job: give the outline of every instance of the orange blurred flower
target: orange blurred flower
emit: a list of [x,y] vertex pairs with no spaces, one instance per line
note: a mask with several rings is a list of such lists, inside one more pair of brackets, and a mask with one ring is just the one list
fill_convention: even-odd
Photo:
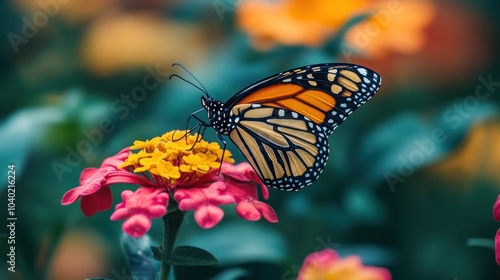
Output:
[[427,1],[420,1],[402,0],[400,1],[377,1],[373,8],[373,12],[367,20],[361,22],[350,29],[346,34],[345,41],[349,46],[354,48],[364,55],[372,57],[378,57],[383,56],[392,51],[397,53],[408,54],[415,53],[421,50],[428,41],[424,32],[434,19],[435,13],[435,8],[434,3]]
[[[473,81],[479,73],[488,69],[494,61],[493,56],[495,52],[495,33],[491,25],[483,14],[470,6],[462,3],[446,1],[436,1],[435,3],[423,2],[432,5],[433,17],[426,28],[422,26],[418,32],[416,28],[407,31],[422,39],[420,49],[402,53],[400,48],[385,48],[385,51],[379,51],[371,57],[363,57],[354,52],[345,52],[341,58],[352,63],[360,64],[377,71],[384,79],[384,91],[394,87],[406,86],[416,82],[421,85],[424,83],[430,86],[444,87],[458,87]],[[369,46],[362,51],[373,53],[377,46]],[[447,90],[440,93],[451,95],[456,94],[454,90]],[[381,40],[386,37],[382,33],[373,40]],[[403,43],[409,51],[411,42]],[[409,40],[407,36],[393,40]],[[385,42],[381,42],[374,45],[385,44]],[[422,2],[414,1],[416,5]],[[418,42],[412,44],[419,46]],[[391,25],[386,28],[391,30]],[[392,39],[384,39],[388,42]]]
[[380,54],[387,50],[394,50],[406,53],[415,51],[422,47],[425,41],[421,33],[423,27],[427,26],[432,19],[434,14],[433,5],[427,1],[414,2],[409,0],[396,1],[380,0],[358,0],[348,1],[312,0],[284,0],[273,2],[260,0],[258,1],[244,1],[237,8],[237,21],[241,29],[250,35],[254,44],[257,48],[264,49],[271,47],[276,43],[287,45],[304,45],[312,47],[321,45],[329,38],[334,35],[350,20],[359,15],[368,15],[367,19],[356,25],[346,34],[346,40],[349,45],[370,55]]
[[354,0],[341,2],[328,0],[284,0],[275,2],[261,1],[243,1],[237,8],[236,13],[238,26],[250,35],[256,47],[261,48],[266,48],[276,43],[287,45],[297,45],[316,46],[320,45],[340,28],[343,24],[354,16],[368,11],[370,0]]
[[340,280],[344,279],[355,280],[391,280],[391,273],[385,268],[364,266],[358,256],[350,256],[342,260],[333,249],[327,249],[313,253],[307,256],[296,280]]

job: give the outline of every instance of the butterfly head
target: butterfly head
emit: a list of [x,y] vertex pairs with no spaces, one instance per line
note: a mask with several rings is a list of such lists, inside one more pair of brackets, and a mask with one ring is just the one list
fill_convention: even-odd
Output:
[[223,103],[217,100],[215,100],[208,96],[203,96],[201,100],[202,105],[207,111],[210,126],[214,128],[218,134],[227,134],[234,128],[234,124],[231,120],[229,115],[227,113]]

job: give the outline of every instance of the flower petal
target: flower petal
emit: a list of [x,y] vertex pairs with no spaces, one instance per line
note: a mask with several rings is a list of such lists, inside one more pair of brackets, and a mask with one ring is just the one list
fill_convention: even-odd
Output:
[[225,185],[223,182],[216,182],[206,187],[195,187],[187,189],[177,189],[174,194],[174,198],[178,203],[179,209],[184,211],[191,210],[195,210],[195,219],[202,228],[210,228],[216,225],[222,218],[224,214],[222,210],[217,205],[227,204],[235,202],[234,197],[224,193]]
[[261,213],[265,220],[272,223],[277,223],[278,221],[277,215],[273,208],[269,205],[266,203],[258,201],[254,201],[254,207]]
[[253,204],[247,201],[242,201],[236,205],[236,212],[243,218],[247,220],[254,221],[258,221],[261,217],[261,213],[255,208]]
[[495,239],[495,256],[497,264],[500,265],[500,229],[499,229],[496,234]]
[[68,205],[75,202],[75,201],[79,199],[81,190],[81,187],[75,187],[64,194],[62,198],[61,203],[63,205]]
[[386,268],[363,266],[361,259],[357,256],[351,256],[341,259],[333,249],[328,248],[321,251],[313,253],[307,256],[303,263],[302,267],[297,278],[299,280],[332,279],[347,279],[370,280],[391,280],[391,273]]
[[106,158],[101,165],[101,167],[112,167],[116,169],[127,159],[130,153],[130,149],[131,148],[127,147],[123,149],[115,155],[111,157]]
[[493,216],[496,221],[500,221],[500,194],[497,198],[497,199],[494,205],[493,212]]
[[102,187],[96,192],[86,196],[82,196],[81,203],[80,207],[83,213],[87,216],[91,216],[100,211],[104,211],[110,209],[112,205],[112,195],[111,190],[107,187]]
[[122,228],[124,232],[125,232],[129,235],[135,238],[139,238],[143,236],[150,228],[152,223],[151,219],[148,216],[139,214],[138,215],[134,215],[129,218],[123,223]]
[[161,217],[167,213],[168,195],[160,188],[153,188],[141,187],[134,192],[127,190],[123,191],[121,195],[123,201],[116,206],[114,212],[109,219],[114,220],[127,219],[122,226],[123,230],[132,237],[140,237],[146,233],[151,226],[151,219]]
[[224,213],[222,209],[216,206],[212,205],[203,205],[205,206],[198,207],[195,211],[194,217],[196,221],[202,228],[206,229],[211,228],[218,224],[223,217]]

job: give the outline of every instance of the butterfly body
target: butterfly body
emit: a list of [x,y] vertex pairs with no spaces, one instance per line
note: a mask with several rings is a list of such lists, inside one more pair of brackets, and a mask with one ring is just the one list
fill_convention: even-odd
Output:
[[227,135],[241,151],[266,185],[283,190],[298,190],[313,183],[324,169],[329,155],[329,147],[328,138],[335,128],[343,122],[347,116],[373,96],[380,86],[381,79],[376,73],[361,66],[349,64],[317,64],[285,71],[262,80],[240,91],[225,103],[213,99],[207,95],[202,98],[202,105],[207,111],[209,122],[207,126],[212,126],[219,135]]

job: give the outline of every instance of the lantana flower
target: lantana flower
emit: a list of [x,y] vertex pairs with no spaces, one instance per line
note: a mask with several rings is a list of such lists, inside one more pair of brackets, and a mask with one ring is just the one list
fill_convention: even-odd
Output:
[[298,275],[297,280],[339,280],[343,279],[356,280],[391,280],[391,275],[387,268],[364,266],[361,260],[358,256],[349,256],[343,259],[339,257],[337,253],[332,249],[328,248],[318,252],[313,253],[307,256],[303,263]]
[[[258,200],[258,188],[266,200],[269,196],[268,190],[248,163],[234,165],[229,150],[224,152],[216,142],[209,143],[201,139],[200,134],[189,135],[187,131],[173,131],[146,141],[135,141],[134,145],[105,160],[100,168],[88,168],[82,171],[80,178],[80,186],[72,189],[63,196],[61,204],[66,205],[76,202],[81,197],[81,210],[87,216],[112,208],[112,200],[110,186],[119,183],[126,183],[140,186],[135,191],[127,190],[122,192],[122,202],[116,205],[114,212],[111,216],[111,220],[125,220],[122,229],[129,235],[137,238],[142,236],[150,229],[153,218],[159,218],[168,214],[167,209],[174,211],[193,211],[196,222],[203,228],[211,228],[218,224],[225,214],[219,205],[236,203],[236,211],[242,218],[253,221],[262,218],[275,224],[278,220],[275,212],[271,206]],[[168,205],[173,202],[177,205],[178,210]],[[132,154],[130,150],[139,150]]]

